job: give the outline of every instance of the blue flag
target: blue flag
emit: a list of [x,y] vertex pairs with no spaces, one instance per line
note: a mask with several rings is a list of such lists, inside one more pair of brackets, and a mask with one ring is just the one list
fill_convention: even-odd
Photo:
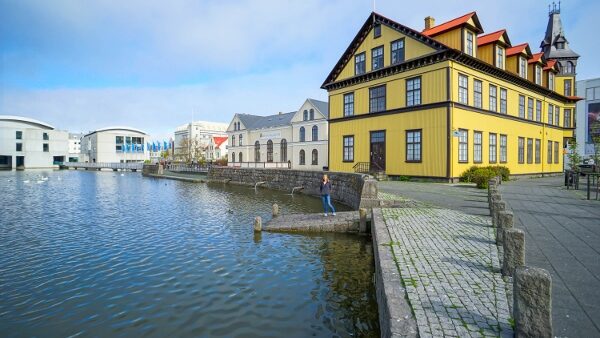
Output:
[[163,141],[164,145],[164,149],[162,150],[166,150],[164,151],[168,150],[167,142],[165,141]]

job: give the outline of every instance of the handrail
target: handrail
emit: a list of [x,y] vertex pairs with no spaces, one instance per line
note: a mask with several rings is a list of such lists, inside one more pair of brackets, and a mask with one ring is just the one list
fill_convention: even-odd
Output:
[[357,173],[369,173],[370,171],[370,163],[368,162],[357,162],[353,167],[354,172]]

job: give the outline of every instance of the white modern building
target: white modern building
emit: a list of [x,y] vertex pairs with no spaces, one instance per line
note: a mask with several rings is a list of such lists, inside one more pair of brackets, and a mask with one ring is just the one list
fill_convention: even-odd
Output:
[[142,162],[149,159],[149,153],[145,141],[149,139],[149,135],[143,131],[135,128],[120,126],[99,129],[91,132],[83,136],[81,143],[81,152],[86,162],[95,163],[119,163]]
[[51,125],[34,119],[16,116],[0,115],[0,169],[15,169],[48,168],[57,167],[57,164],[65,161],[69,150],[68,132],[57,130]]
[[[228,125],[224,123],[201,121],[195,121],[176,128],[174,142],[174,155],[176,159],[182,159],[187,158],[195,161],[200,160],[200,157],[204,156],[209,146],[212,141],[213,137],[228,137],[226,132]],[[223,149],[221,155],[225,157],[227,150]]]
[[81,139],[85,136],[81,133],[69,133],[68,146],[68,157],[67,162],[80,162],[81,160]]
[[229,166],[242,167],[277,168],[288,168],[304,170],[322,170],[328,166],[328,103],[308,98],[302,105],[298,111],[267,116],[261,116],[245,114],[236,114],[229,125],[227,132],[229,139]]
[[585,98],[577,103],[576,112],[576,139],[578,143],[578,151],[584,158],[588,158],[594,154],[594,150],[593,137],[600,137],[600,78],[577,81],[576,85],[577,91],[577,96]]

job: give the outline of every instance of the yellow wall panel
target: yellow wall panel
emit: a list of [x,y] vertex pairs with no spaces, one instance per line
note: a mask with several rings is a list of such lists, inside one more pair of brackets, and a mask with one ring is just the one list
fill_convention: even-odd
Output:
[[435,36],[432,38],[452,48],[459,50],[461,50],[462,29],[461,28],[457,28]]
[[494,54],[494,45],[495,44],[492,43],[488,44],[478,48],[478,52],[477,57],[481,60],[492,65],[494,65],[494,58],[493,60]]

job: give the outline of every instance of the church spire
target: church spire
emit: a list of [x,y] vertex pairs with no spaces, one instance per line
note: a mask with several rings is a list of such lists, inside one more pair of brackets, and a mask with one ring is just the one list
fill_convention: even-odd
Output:
[[560,70],[560,74],[568,74],[575,75],[575,69],[579,55],[570,49],[569,43],[565,35],[560,16],[561,9],[559,0],[558,4],[554,2],[549,6],[549,18],[545,36],[541,43],[540,47],[546,59],[554,59],[558,62]]

